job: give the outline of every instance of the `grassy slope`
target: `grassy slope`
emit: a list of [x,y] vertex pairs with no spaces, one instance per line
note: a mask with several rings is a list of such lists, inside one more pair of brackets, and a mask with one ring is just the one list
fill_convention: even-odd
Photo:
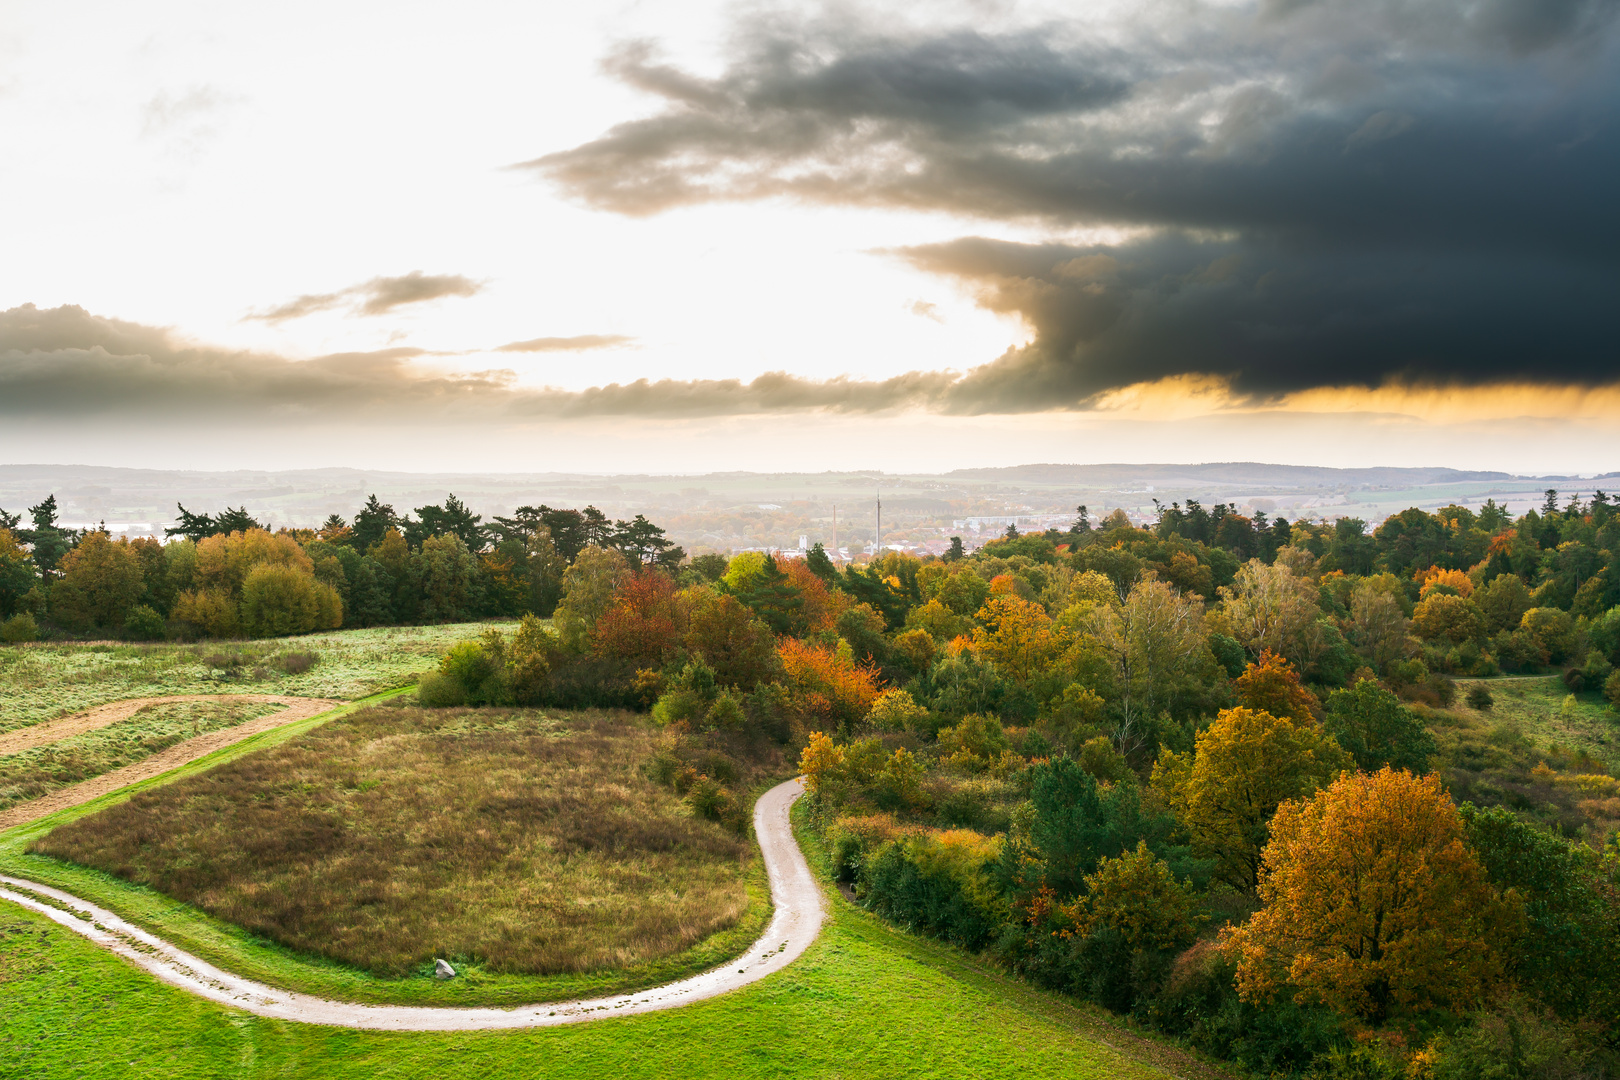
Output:
[[0,903],[0,928],[14,928],[0,943],[0,1077],[325,1077],[661,1077],[742,1079],[756,1077],[1136,1078],[1215,1074],[1173,1050],[1140,1039],[1106,1017],[1064,1003],[986,970],[951,950],[894,930],[837,899],[822,939],[794,966],[745,990],[676,1010],[561,1029],[504,1033],[385,1034],[321,1028],[264,1020],[222,1008],[157,983],[84,941]]
[[[1600,691],[1592,690],[1576,694],[1573,708],[1566,712],[1563,707],[1569,693],[1558,676],[1539,676],[1467,680],[1458,680],[1458,699],[1453,709],[1493,724],[1516,724],[1538,745],[1555,744],[1571,752],[1583,751],[1620,769],[1620,713],[1606,704]],[[1463,700],[1468,690],[1477,684],[1487,686],[1495,701],[1490,711],[1481,714],[1468,709]]]
[[[352,699],[405,683],[412,675],[432,668],[450,644],[480,635],[490,624],[468,623],[437,626],[375,628],[251,642],[213,642],[190,645],[160,644],[48,644],[0,647],[0,732],[9,731],[108,702],[137,697],[188,694],[257,693]],[[316,652],[320,661],[306,673],[290,675],[266,661],[283,652]],[[208,659],[234,656],[245,661],[239,678],[221,678],[228,669],[208,665]]]

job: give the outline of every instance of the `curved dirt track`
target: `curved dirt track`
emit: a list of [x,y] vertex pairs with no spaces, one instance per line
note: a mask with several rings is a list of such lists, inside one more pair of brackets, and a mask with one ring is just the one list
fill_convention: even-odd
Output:
[[[345,705],[345,701],[268,695],[186,695],[182,696],[134,699],[104,706],[42,725],[46,727],[72,722],[81,726],[33,744],[40,745],[124,720],[146,705],[177,701],[264,702],[284,704],[284,709],[236,726],[202,734],[176,744],[145,759],[0,811],[0,831],[37,819],[160,774],[249,737]],[[0,753],[16,753],[16,749],[0,749]]]
[[[505,1029],[554,1026],[674,1008],[722,994],[763,978],[798,958],[818,936],[825,914],[821,891],[792,835],[788,811],[804,789],[800,779],[774,786],[755,804],[754,823],[770,881],[774,915],[763,936],[741,957],[720,968],[657,988],[613,997],[523,1006],[514,1009],[369,1005],[329,1000],[275,988],[234,975],[180,950],[103,909],[55,889],[0,874],[0,897],[44,916],[136,964],[159,979],[209,999],[262,1016],[308,1023],[377,1030],[428,1031]],[[51,898],[67,911],[15,889]]]

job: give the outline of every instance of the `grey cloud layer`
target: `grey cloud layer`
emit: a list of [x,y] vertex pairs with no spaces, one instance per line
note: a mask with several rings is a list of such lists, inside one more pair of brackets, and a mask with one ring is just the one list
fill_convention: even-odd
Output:
[[957,377],[948,373],[910,374],[882,381],[808,380],[773,372],[751,380],[643,380],[576,391],[517,387],[513,373],[503,370],[456,374],[424,372],[410,362],[425,353],[409,348],[331,355],[305,361],[186,343],[163,329],[93,315],[74,305],[45,310],[26,305],[0,313],[0,421],[61,417],[115,421],[187,420],[192,427],[235,420],[358,423],[520,423],[533,420],[623,416],[676,418],[816,411],[870,413],[936,403]]
[[[1620,288],[1620,48],[1614,0],[1269,0],[1253,6],[1144,7],[1139,20],[1114,26],[1048,25],[1017,33],[871,31],[848,21],[759,21],[740,30],[726,71],[704,79],[661,64],[645,43],[615,53],[608,69],[666,102],[655,116],[618,125],[596,140],[527,164],[586,204],[639,215],[694,203],[784,196],[827,203],[941,210],[1056,226],[1123,225],[1149,229],[1152,239],[1066,257],[1116,260],[1116,277],[1063,275],[1053,269],[1064,251],[963,242],[910,252],[911,261],[969,282],[988,306],[1025,315],[1040,335],[1032,350],[1004,358],[973,378],[984,408],[1016,407],[1061,388],[1067,401],[1158,374],[1213,373],[1263,391],[1324,383],[1373,383],[1391,376],[1444,381],[1519,378],[1605,382],[1620,377],[1620,354],[1599,314]],[[1192,277],[1225,266],[1221,283]]]
[[386,314],[400,307],[447,297],[470,297],[482,290],[483,284],[461,275],[427,275],[418,270],[398,277],[378,277],[336,292],[303,295],[266,311],[250,314],[247,319],[271,322],[283,322],[347,305],[357,314],[371,316]]

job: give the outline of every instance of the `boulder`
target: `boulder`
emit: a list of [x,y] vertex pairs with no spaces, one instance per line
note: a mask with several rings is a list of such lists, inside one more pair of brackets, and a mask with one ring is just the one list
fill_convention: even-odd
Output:
[[445,959],[436,959],[435,964],[434,977],[441,980],[455,977],[456,973],[453,967]]

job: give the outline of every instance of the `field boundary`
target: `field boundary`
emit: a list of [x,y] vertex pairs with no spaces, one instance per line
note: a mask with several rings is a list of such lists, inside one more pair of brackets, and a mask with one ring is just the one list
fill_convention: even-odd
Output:
[[743,956],[701,974],[648,990],[594,999],[524,1005],[516,1008],[376,1005],[337,1001],[274,988],[226,971],[176,947],[107,910],[52,887],[0,872],[0,897],[39,914],[135,964],[162,981],[214,1001],[266,1017],[332,1026],[391,1031],[472,1031],[555,1026],[675,1008],[734,990],[766,977],[797,959],[818,937],[827,913],[822,891],[793,835],[790,810],[805,788],[797,778],[772,787],[755,803],[754,824],[770,885],[774,912],[766,931]]

